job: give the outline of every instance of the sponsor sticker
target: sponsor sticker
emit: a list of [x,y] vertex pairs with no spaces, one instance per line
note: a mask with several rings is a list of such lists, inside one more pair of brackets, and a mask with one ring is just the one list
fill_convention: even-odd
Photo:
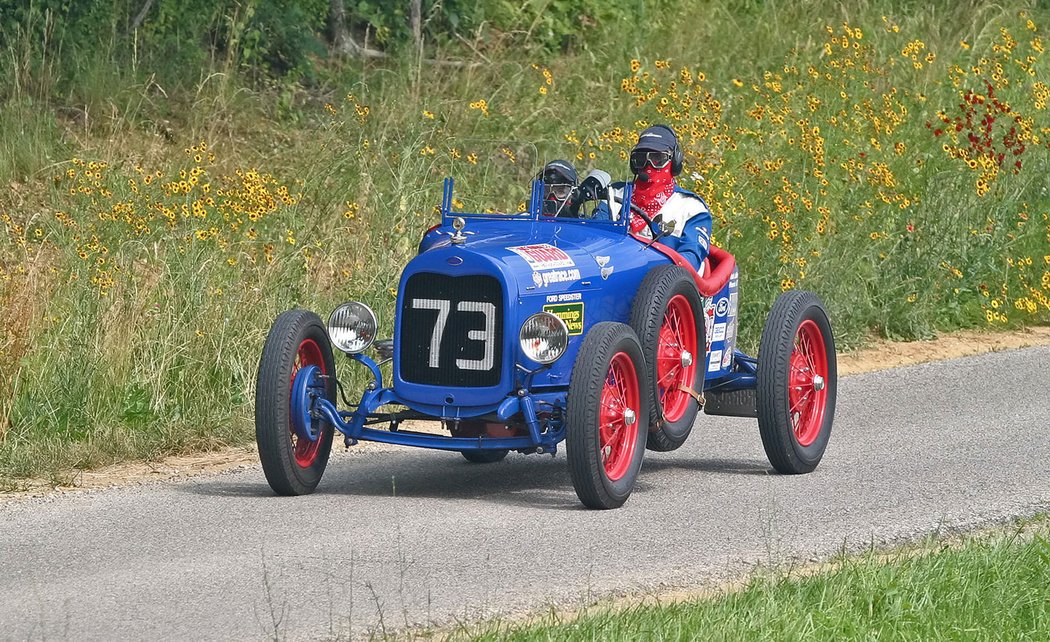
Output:
[[566,325],[570,335],[579,335],[583,333],[584,319],[584,302],[576,302],[578,303],[554,304],[544,305],[542,310],[553,314],[562,320]]
[[553,283],[565,283],[575,281],[580,281],[580,268],[572,268],[567,270],[550,270],[546,272],[532,272],[532,281],[535,285],[546,287]]
[[565,293],[551,294],[546,296],[546,303],[557,303],[575,301],[582,301],[582,293],[578,292],[567,292]]
[[706,348],[705,352],[710,352],[711,347],[714,321],[714,305],[711,299],[705,300],[704,312],[705,326]]
[[732,350],[726,350],[724,354],[721,362],[721,366],[723,369],[728,368],[731,362],[732,358]]
[[571,269],[554,270],[538,273],[534,272],[534,275],[539,275],[539,281],[536,282],[538,286],[541,282],[544,287],[554,283],[558,283],[575,281],[581,279],[581,275],[580,270],[576,268]]
[[723,322],[724,323],[716,323],[714,326],[712,341],[716,342],[725,340],[726,336],[727,328],[727,324]]
[[737,314],[738,306],[738,294],[734,292],[730,294],[729,300],[730,306],[729,316],[734,318]]
[[718,301],[716,305],[716,313],[718,317],[722,317],[726,316],[729,310],[729,301],[726,297],[721,297]]
[[711,352],[709,360],[708,372],[717,372],[720,368],[720,364],[723,354],[721,350],[716,350]]
[[548,244],[536,244],[532,245],[510,247],[506,248],[523,258],[534,271],[538,271],[574,267],[574,261],[564,250]]

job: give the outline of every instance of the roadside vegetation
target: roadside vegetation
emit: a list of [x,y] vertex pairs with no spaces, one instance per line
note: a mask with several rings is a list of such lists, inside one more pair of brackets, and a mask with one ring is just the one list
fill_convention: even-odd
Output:
[[816,572],[810,569],[758,573],[744,588],[711,598],[664,604],[654,601],[622,609],[593,610],[572,618],[555,615],[527,624],[483,625],[482,630],[457,632],[451,639],[535,641],[542,640],[829,640],[1045,640],[1050,632],[1050,597],[1045,584],[1050,568],[1050,522],[1042,518],[1031,524],[991,535],[968,536],[961,544],[931,541],[919,547],[885,553],[871,552],[858,557],[843,556]]
[[435,217],[443,176],[455,175],[457,209],[515,211],[525,202],[529,180],[548,159],[565,158],[627,178],[626,156],[641,127],[667,121],[679,131],[687,157],[681,182],[704,196],[715,214],[715,240],[735,254],[742,267],[741,341],[753,349],[766,312],[780,290],[796,287],[817,291],[830,308],[841,346],[859,346],[869,335],[911,339],[960,328],[1050,323],[1050,87],[1050,10],[1042,3],[871,1],[848,9],[834,1],[787,5],[745,1],[530,3],[423,3],[417,29],[397,3],[364,2],[332,28],[329,3],[83,3],[83,12],[59,15],[57,3],[0,2],[0,311],[0,479],[53,475],[129,458],[147,458],[251,442],[252,387],[263,337],[277,312],[298,305],[322,312],[349,296],[376,307],[389,334],[398,273]]

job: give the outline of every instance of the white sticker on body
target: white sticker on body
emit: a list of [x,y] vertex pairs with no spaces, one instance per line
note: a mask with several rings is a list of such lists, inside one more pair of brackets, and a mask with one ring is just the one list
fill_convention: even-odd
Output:
[[716,323],[714,327],[712,340],[713,342],[722,341],[726,338],[727,324],[723,322],[724,323]]
[[708,372],[717,372],[720,368],[720,363],[722,356],[722,350],[715,350],[710,353]]
[[552,283],[558,283],[579,280],[581,277],[580,269],[574,269],[554,270],[540,273],[543,286],[547,286]]

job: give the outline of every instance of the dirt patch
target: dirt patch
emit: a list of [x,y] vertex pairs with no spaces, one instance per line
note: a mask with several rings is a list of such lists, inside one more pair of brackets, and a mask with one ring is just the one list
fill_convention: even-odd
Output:
[[[57,486],[45,480],[24,480],[17,490],[0,494],[0,502],[72,492],[87,491],[119,486],[177,480],[258,466],[258,455],[254,446],[201,454],[171,457],[155,462],[131,462],[88,471],[77,471],[71,475],[72,485]],[[945,335],[934,340],[911,342],[875,341],[865,349],[838,355],[839,375],[846,376],[903,366],[999,351],[1023,348],[1050,344],[1050,327],[1035,327],[1007,333],[964,331]],[[393,449],[397,446],[368,442],[363,442],[346,451],[338,447],[333,449],[332,460]]]
[[910,365],[1001,351],[1046,345],[1050,345],[1050,327],[1032,327],[1012,332],[1000,333],[973,331],[962,331],[944,335],[934,340],[909,342],[874,341],[865,349],[838,355],[838,371],[841,376],[846,376]]

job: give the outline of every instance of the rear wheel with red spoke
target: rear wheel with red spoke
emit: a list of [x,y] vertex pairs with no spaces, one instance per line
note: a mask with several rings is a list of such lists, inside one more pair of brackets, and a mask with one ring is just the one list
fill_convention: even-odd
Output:
[[[302,390],[302,399],[308,398],[310,389],[330,400],[334,400],[335,384],[334,358],[325,327],[317,314],[304,310],[290,310],[279,315],[271,328],[264,346],[256,382],[256,435],[260,458],[267,481],[276,493],[282,495],[299,495],[311,493],[316,487],[327,465],[334,433],[331,424],[310,414],[309,403],[295,402],[296,390]],[[296,381],[308,377],[298,385]]]
[[589,331],[577,356],[568,393],[566,417],[566,449],[573,484],[579,498],[589,508],[607,509],[620,507],[627,499],[633,489],[645,450],[644,441],[648,426],[648,398],[644,390],[644,361],[639,343],[633,331],[622,323],[598,323]]
[[830,436],[836,400],[837,378],[835,346],[829,319],[820,299],[810,292],[790,291],[782,294],[776,301],[764,327],[759,354],[757,399],[759,427],[767,457],[777,472],[789,474],[805,473],[814,470],[823,456]]
[[650,271],[640,286],[632,307],[630,324],[638,336],[646,359],[647,392],[650,396],[650,431],[647,436],[647,448],[656,451],[669,451],[680,447],[689,435],[699,409],[695,395],[702,391],[704,370],[700,365],[705,362],[703,331],[700,298],[692,279],[683,268],[676,266],[661,266]]

